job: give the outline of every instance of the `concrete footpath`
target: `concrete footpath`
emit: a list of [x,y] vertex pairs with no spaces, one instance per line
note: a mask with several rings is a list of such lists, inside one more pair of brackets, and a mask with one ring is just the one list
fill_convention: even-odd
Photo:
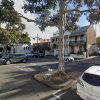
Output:
[[83,61],[95,58],[96,57],[98,56],[91,56],[89,57],[88,57],[84,59],[74,60],[77,61]]

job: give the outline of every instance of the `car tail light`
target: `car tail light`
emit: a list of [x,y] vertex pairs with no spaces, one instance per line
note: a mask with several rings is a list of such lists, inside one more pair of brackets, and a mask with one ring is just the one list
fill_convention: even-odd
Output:
[[83,82],[79,79],[78,78],[78,82],[81,86],[85,87],[84,86]]

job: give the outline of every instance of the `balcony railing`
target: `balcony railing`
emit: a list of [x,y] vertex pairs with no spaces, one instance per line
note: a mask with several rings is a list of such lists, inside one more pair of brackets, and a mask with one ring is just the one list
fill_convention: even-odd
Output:
[[87,43],[83,40],[79,40],[81,41],[69,41],[69,44],[82,44]]

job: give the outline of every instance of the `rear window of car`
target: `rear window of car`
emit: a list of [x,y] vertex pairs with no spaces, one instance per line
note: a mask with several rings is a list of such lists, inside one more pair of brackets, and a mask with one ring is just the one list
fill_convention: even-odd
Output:
[[84,73],[83,77],[82,77],[84,81],[90,84],[91,85],[96,86],[100,86],[100,76],[92,74],[86,73]]

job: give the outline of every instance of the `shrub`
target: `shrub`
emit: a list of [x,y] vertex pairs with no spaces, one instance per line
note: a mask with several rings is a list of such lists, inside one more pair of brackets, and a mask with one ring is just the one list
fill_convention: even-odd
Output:
[[80,55],[84,53],[82,51],[78,51],[77,54]]

